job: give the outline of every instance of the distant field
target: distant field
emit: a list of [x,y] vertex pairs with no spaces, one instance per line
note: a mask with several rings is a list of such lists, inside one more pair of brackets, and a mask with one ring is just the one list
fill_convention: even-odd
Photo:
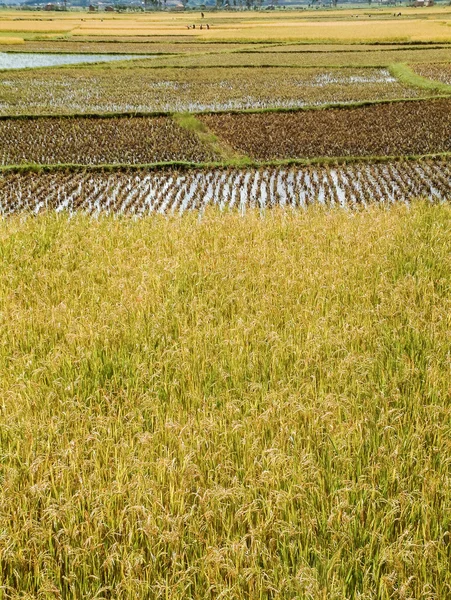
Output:
[[287,52],[272,50],[270,47],[258,52],[253,49],[227,53],[193,54],[182,56],[163,56],[152,62],[152,65],[147,61],[148,66],[162,65],[183,66],[202,66],[206,67],[221,66],[264,66],[269,65],[278,66],[289,65],[287,66],[306,67],[313,66],[317,67],[340,66],[350,65],[356,67],[386,66],[395,62],[421,63],[438,62],[451,62],[451,47],[415,49],[415,48],[406,49],[402,46],[397,50],[385,50],[383,46],[377,50],[368,50],[365,46],[361,46],[362,52],[350,51],[339,52],[322,50],[316,53],[311,47],[306,52],[301,45],[298,52]]
[[[190,38],[236,40],[296,40],[352,42],[361,41],[451,41],[450,23],[451,19],[451,7],[434,7],[429,9],[414,9],[402,8],[402,17],[394,18],[392,9],[360,11],[340,11],[272,13],[253,12],[233,13],[207,13],[205,22],[209,21],[211,28],[200,31],[200,17],[198,13],[177,14],[157,13],[138,16],[131,15],[105,14],[91,15],[30,13],[22,14],[3,12],[0,29],[9,35],[22,33],[26,38],[31,34],[49,34],[62,33],[74,36],[161,36],[182,35]],[[196,29],[187,29],[188,25],[198,22]]]
[[74,53],[91,53],[95,54],[104,53],[144,54],[167,53],[183,54],[211,52],[230,52],[234,50],[253,49],[260,46],[267,48],[267,44],[225,43],[218,42],[214,43],[204,42],[194,40],[190,43],[177,41],[159,41],[158,39],[140,38],[136,40],[99,40],[81,41],[76,38],[70,38],[62,40],[24,40],[19,47],[4,43],[4,39],[0,36],[0,52],[51,52]]

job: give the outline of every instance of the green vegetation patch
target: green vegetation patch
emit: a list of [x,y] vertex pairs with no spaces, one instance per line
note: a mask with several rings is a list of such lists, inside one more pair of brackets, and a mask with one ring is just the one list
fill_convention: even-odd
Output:
[[[404,84],[414,86],[428,91],[451,94],[451,64],[446,64],[438,67],[435,65],[432,66],[428,65],[422,66],[418,65],[419,71],[427,74],[427,77],[421,76],[411,68],[404,64],[400,63],[389,66],[389,70],[394,77]],[[434,80],[434,75],[437,75],[438,80]]]
[[203,144],[210,147],[214,155],[218,156],[230,163],[234,161],[242,163],[245,162],[248,158],[239,154],[209,130],[206,124],[198,119],[195,115],[187,113],[177,114],[174,117],[177,124],[181,127],[189,131],[195,132],[196,134]]

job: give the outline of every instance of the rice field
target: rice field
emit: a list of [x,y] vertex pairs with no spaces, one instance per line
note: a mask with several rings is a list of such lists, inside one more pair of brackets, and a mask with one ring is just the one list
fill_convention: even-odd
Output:
[[414,155],[451,151],[451,98],[432,100],[376,104],[355,108],[341,108],[280,113],[230,114],[232,113],[200,115],[199,119],[237,151],[257,159],[273,159],[299,157],[369,156]]
[[415,72],[424,77],[449,85],[451,85],[451,62],[449,63],[423,64],[414,65]]
[[148,39],[147,37],[106,39],[90,38],[43,39],[37,40],[30,39],[22,40],[20,48],[13,47],[8,43],[4,43],[4,39],[0,35],[0,52],[62,53],[123,54],[146,55],[163,54],[181,54],[215,52],[229,52],[242,49],[259,47],[261,44],[231,43],[216,42],[212,43],[195,40],[178,40],[174,37],[166,41],[160,38]]
[[127,65],[126,68],[84,67],[57,69],[49,69],[44,72],[14,72],[0,73],[0,114],[80,113],[169,111],[174,112],[280,107],[298,107],[306,105],[422,96],[430,92],[400,83],[390,75],[387,69],[325,69],[315,68],[295,69],[273,68],[258,69],[238,68],[212,69],[186,69],[178,68],[150,69]]
[[[85,56],[141,52],[135,61],[0,72],[0,600],[445,600],[451,597],[451,407],[450,383],[451,291],[451,96],[443,84],[450,61],[451,9],[446,7],[401,8],[402,16],[373,5],[360,10],[206,12],[211,31],[186,29],[197,11],[133,14],[0,12],[0,48],[20,48],[35,60],[37,52],[69,50]],[[409,41],[433,42],[406,48]]]
[[386,67],[392,63],[401,62],[416,64],[451,61],[451,46],[433,47],[420,47],[413,46],[409,48],[401,46],[396,49],[386,49],[385,45],[375,49],[370,47],[360,46],[364,51],[355,52],[359,46],[355,46],[353,51],[339,51],[331,49],[324,51],[324,47],[317,51],[313,46],[298,45],[296,52],[289,52],[280,47],[276,50],[271,47],[259,50],[252,48],[247,50],[239,49],[232,52],[202,53],[177,56],[160,56],[155,61],[155,65],[166,66],[191,67],[196,66],[205,67],[226,67],[241,66],[256,67],[269,66],[314,67],[341,67],[345,66],[360,67]]
[[100,118],[43,118],[33,119],[8,119],[0,120],[0,164],[5,165],[28,164],[81,164],[86,165],[124,163],[132,164],[174,161],[184,161],[201,162],[218,158],[209,147],[205,146],[195,134],[181,127],[170,117]]
[[133,55],[79,54],[47,53],[4,53],[0,52],[0,71],[4,70],[47,67],[85,63],[108,62],[123,60],[129,60],[136,57]]
[[179,218],[120,219],[57,215],[0,219],[1,389],[0,585],[5,598],[123,598],[136,600],[233,599],[310,600],[448,598],[451,587],[450,550],[451,456],[449,366],[451,298],[451,210],[449,204],[396,203],[388,210],[375,204],[364,211],[325,210],[248,212],[245,218],[235,212],[207,212],[200,222],[195,212]]
[[188,25],[194,22],[192,14],[163,13],[138,15],[99,14],[95,15],[59,14],[51,17],[36,13],[23,14],[19,16],[4,11],[0,23],[0,32],[15,36],[58,34],[87,37],[181,36],[209,41],[298,41],[347,43],[358,42],[429,42],[450,42],[451,38],[449,31],[450,11],[448,7],[442,6],[419,14],[403,6],[404,19],[393,19],[393,12],[376,10],[365,13],[358,13],[335,11],[316,13],[309,11],[294,11],[290,13],[254,13],[250,11],[227,14],[223,12],[209,15],[211,29],[188,30]]
[[374,203],[389,206],[395,203],[408,203],[415,199],[422,198],[434,202],[444,202],[451,197],[451,160],[435,160],[383,163],[354,164],[338,166],[298,166],[250,168],[209,169],[182,171],[171,170],[155,171],[138,170],[117,172],[4,173],[0,175],[0,213],[5,216],[21,213],[36,214],[49,211],[75,213],[80,211],[92,215],[104,214],[145,216],[153,213],[178,214],[193,210],[202,213],[211,206],[222,210],[237,210],[242,213],[255,209],[273,209],[278,207],[287,209],[306,208],[312,205],[356,209],[368,207]]

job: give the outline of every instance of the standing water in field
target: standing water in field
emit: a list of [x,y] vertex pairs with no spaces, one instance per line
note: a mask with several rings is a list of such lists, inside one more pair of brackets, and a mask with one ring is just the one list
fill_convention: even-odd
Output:
[[0,53],[0,70],[5,69],[15,69],[32,68],[53,66],[68,65],[85,63],[108,62],[122,60],[129,60],[137,58],[150,58],[150,56],[140,55],[139,56],[133,55],[79,54],[23,53]]

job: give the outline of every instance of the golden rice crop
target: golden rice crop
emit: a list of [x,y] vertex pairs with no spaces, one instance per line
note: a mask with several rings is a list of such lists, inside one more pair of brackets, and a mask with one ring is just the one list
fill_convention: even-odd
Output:
[[[154,64],[170,66],[222,66],[281,66],[285,65],[303,67],[328,67],[332,66],[371,67],[387,66],[397,62],[418,63],[451,60],[451,50],[449,45],[441,47],[431,47],[413,46],[409,48],[401,46],[396,49],[382,45],[377,49],[373,46],[354,46],[354,51],[347,51],[351,47],[346,45],[337,52],[337,46],[333,45],[326,52],[323,45],[317,52],[313,45],[297,45],[296,51],[288,52],[283,47],[260,49],[251,48],[247,50],[228,53],[208,53],[200,55],[168,56],[158,58]],[[364,51],[355,51],[359,48]]]
[[24,39],[20,37],[1,36],[0,39],[0,47],[4,45],[4,49],[9,50],[11,45],[20,45],[24,44]]
[[[211,14],[210,21],[212,27],[208,30],[186,30],[187,25],[194,21],[192,15],[182,15],[165,20],[165,16],[157,22],[143,19],[123,20],[119,17],[101,22],[87,21],[72,29],[73,35],[94,36],[110,35],[117,36],[143,36],[176,35],[180,33],[207,41],[216,40],[238,40],[273,41],[292,40],[324,42],[330,41],[347,43],[358,42],[375,42],[379,41],[392,42],[407,41],[426,42],[430,41],[449,42],[450,38],[446,20],[429,18],[409,19],[392,19],[376,18],[360,18],[357,22],[354,18],[340,19],[328,18],[320,20],[315,16],[309,20],[299,14],[292,18],[281,15],[278,19],[270,18],[252,21],[246,13],[234,13],[230,19],[224,20],[222,13],[218,18]],[[15,31],[22,31],[20,24],[15,26]]]
[[337,166],[238,168],[180,171],[157,171],[133,170],[109,173],[96,172],[14,173],[0,175],[0,211],[3,216],[21,212],[37,213],[52,210],[72,213],[80,211],[90,214],[130,214],[142,216],[152,213],[181,213],[194,210],[204,212],[207,207],[214,206],[222,210],[238,209],[241,213],[253,208],[305,208],[310,205],[339,206],[350,208],[367,207],[375,202],[387,205],[399,202],[409,202],[416,198],[425,198],[433,202],[442,202],[451,198],[451,163],[447,160],[428,160],[416,162],[401,162],[382,164],[356,164]]
[[403,18],[393,18],[393,13],[374,10],[370,14],[361,12],[310,12],[299,11],[293,12],[263,13],[248,11],[209,13],[210,30],[187,30],[187,25],[195,21],[193,13],[171,14],[164,12],[141,15],[108,14],[84,15],[73,13],[44,16],[40,13],[23,14],[2,12],[1,30],[41,34],[47,32],[66,32],[80,37],[106,36],[135,38],[139,36],[156,37],[162,36],[166,38],[173,36],[206,40],[248,40],[273,41],[294,40],[317,42],[373,42],[384,41],[388,42],[411,41],[421,42],[450,40],[448,24],[449,8],[441,6],[439,10],[423,10],[422,14],[403,7]]
[[14,119],[0,120],[0,164],[40,163],[45,164],[68,163],[90,164],[107,163],[143,163],[178,160],[201,161],[214,158],[213,152],[203,145],[196,135],[178,126],[172,119],[165,117],[146,118],[135,117],[133,118],[64,118]]
[[203,115],[198,118],[235,149],[258,159],[267,159],[292,157],[388,155],[412,155],[451,151],[451,99],[437,99],[423,102],[397,102],[353,108],[283,113],[229,114]]
[[43,216],[0,220],[0,446],[0,582],[3,598],[109,598],[171,600],[193,599],[274,600],[449,598],[451,588],[450,549],[451,460],[449,358],[451,299],[451,206],[397,205],[388,211],[375,206],[366,211],[295,211],[216,215],[132,219]]

